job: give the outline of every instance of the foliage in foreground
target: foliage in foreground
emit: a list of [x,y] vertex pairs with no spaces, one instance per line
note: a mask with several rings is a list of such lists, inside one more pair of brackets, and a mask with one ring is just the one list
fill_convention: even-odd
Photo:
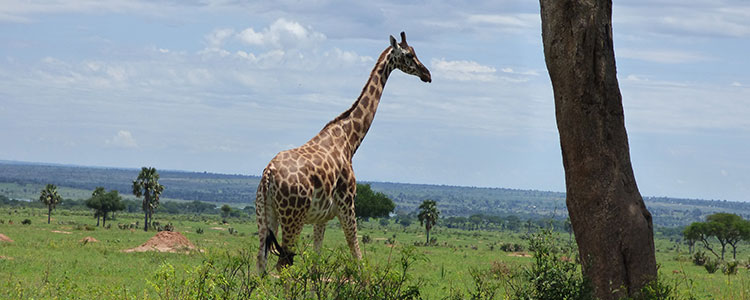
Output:
[[528,238],[530,250],[534,252],[534,261],[531,267],[524,270],[521,275],[521,280],[531,284],[525,284],[513,285],[514,293],[514,299],[574,299],[578,300],[593,299],[593,289],[587,280],[583,277],[578,269],[579,265],[574,262],[575,250],[571,243],[560,242],[559,235],[553,234],[552,229],[543,229]]
[[389,262],[382,266],[370,264],[366,259],[360,262],[353,261],[345,249],[339,248],[323,256],[310,251],[303,252],[301,261],[281,272],[277,279],[272,276],[261,277],[255,274],[255,265],[253,256],[248,252],[242,251],[237,255],[226,254],[220,257],[207,258],[202,264],[179,275],[171,264],[165,263],[149,282],[161,299],[420,299],[419,281],[412,279],[408,272],[413,263],[425,257],[416,253],[414,247],[407,247],[402,250],[396,263]]

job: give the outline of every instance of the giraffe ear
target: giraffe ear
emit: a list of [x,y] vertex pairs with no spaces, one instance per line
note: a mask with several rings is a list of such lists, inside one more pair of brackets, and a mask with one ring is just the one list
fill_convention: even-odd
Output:
[[402,31],[400,34],[401,38],[401,41],[402,45],[408,45],[408,43],[406,41],[406,37],[405,32]]
[[397,42],[395,38],[391,35],[390,38],[391,47],[395,49],[400,49],[400,47]]

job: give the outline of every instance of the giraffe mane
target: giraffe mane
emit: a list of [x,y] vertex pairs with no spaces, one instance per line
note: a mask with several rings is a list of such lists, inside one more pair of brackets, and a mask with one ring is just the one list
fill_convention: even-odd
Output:
[[363,96],[366,92],[366,89],[375,73],[378,72],[377,66],[381,63],[390,52],[392,48],[391,46],[388,46],[381,54],[378,59],[369,77],[367,82],[362,89],[360,96],[357,99],[352,105],[351,107],[329,122],[324,126],[321,132],[325,130],[331,126],[331,125],[336,123],[346,118],[348,118],[351,113],[358,105]]

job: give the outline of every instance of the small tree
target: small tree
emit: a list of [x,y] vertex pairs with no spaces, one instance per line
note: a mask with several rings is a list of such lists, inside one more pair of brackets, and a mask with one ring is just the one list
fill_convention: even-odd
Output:
[[426,232],[426,244],[429,244],[430,238],[430,231],[437,221],[439,217],[439,210],[437,209],[436,202],[432,200],[424,200],[422,204],[419,207],[420,213],[419,211],[418,218],[422,226],[425,226]]
[[62,201],[62,197],[58,194],[57,187],[52,184],[47,184],[45,188],[41,190],[41,193],[39,198],[40,202],[44,203],[48,208],[48,224],[50,224],[51,218],[51,212],[55,205]]
[[164,186],[158,183],[159,175],[155,168],[151,167],[143,167],[136,180],[134,180],[132,184],[133,194],[138,198],[143,197],[142,208],[144,212],[144,231],[147,231],[149,222],[152,218],[153,212],[159,205],[159,198],[164,189]]
[[95,215],[94,215],[97,219],[97,227],[100,223],[101,213],[100,215],[101,209],[101,201],[100,196],[106,193],[105,187],[97,187],[92,193],[92,197],[86,200],[85,203],[86,206],[94,211]]
[[683,236],[686,242],[689,247],[689,253],[692,254],[693,252],[695,243],[700,240],[701,236],[700,232],[698,232],[698,228],[699,227],[690,225],[686,227],[683,231]]
[[225,219],[230,216],[232,209],[229,205],[225,204],[220,208],[222,217],[223,218]]
[[694,222],[684,229],[683,234],[686,240],[693,240],[702,242],[704,248],[708,250],[718,258],[719,256],[712,247],[709,239],[710,239],[712,235],[710,226],[707,225],[707,223],[699,222]]
[[374,192],[369,184],[357,184],[357,194],[355,197],[355,214],[357,218],[366,220],[370,218],[382,218],[387,217],[395,210],[395,205],[393,201],[384,194],[380,192]]
[[107,215],[111,212],[120,211],[125,209],[125,204],[121,202],[122,198],[117,190],[112,190],[104,195],[99,196],[101,205],[100,212],[101,217],[102,215],[102,226],[106,226]]
[[397,223],[406,228],[411,225],[412,221],[410,218],[406,217],[402,217],[398,219]]
[[721,259],[724,260],[725,248],[727,244],[731,245],[733,248],[733,258],[736,259],[736,247],[738,242],[742,240],[744,236],[749,235],[745,231],[749,230],[745,225],[746,221],[736,214],[724,213],[716,213],[706,217],[707,225],[710,229],[710,234],[716,237],[722,246],[721,253]]

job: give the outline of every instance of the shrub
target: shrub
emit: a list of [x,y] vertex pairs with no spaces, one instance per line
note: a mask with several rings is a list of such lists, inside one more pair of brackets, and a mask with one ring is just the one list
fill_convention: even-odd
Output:
[[693,256],[693,263],[698,266],[702,266],[703,265],[708,261],[708,257],[706,257],[705,252],[699,251],[697,251]]
[[386,218],[380,218],[379,221],[379,225],[383,227],[387,227],[390,223],[388,219]]
[[24,225],[31,225],[32,221],[29,219],[24,219],[21,223]]
[[369,235],[363,235],[362,238],[362,242],[363,244],[367,244],[371,242],[371,239]]
[[706,270],[709,274],[713,274],[714,273],[718,270],[720,265],[718,261],[708,259],[705,263],[704,266]]
[[574,251],[572,245],[563,249],[559,249],[556,244],[557,239],[550,229],[543,229],[528,236],[529,250],[534,251],[534,261],[531,267],[523,270],[518,279],[520,279],[519,285],[510,285],[514,292],[514,299],[593,299],[593,290],[589,282],[585,280],[577,269],[577,265],[573,262],[561,259],[561,253],[566,251],[568,257],[572,256]]
[[650,282],[640,289],[638,296],[634,298],[626,298],[622,300],[677,300],[678,298],[674,295],[675,287],[666,284],[661,280],[657,280],[650,281]]
[[228,252],[218,256],[209,257],[201,264],[183,274],[179,274],[171,264],[165,262],[148,282],[161,299],[405,299],[420,299],[419,281],[414,281],[409,273],[411,265],[416,261],[425,258],[416,252],[414,248],[406,248],[402,250],[400,259],[381,266],[372,266],[367,259],[357,261],[352,259],[347,249],[341,247],[322,256],[310,251],[301,252],[302,258],[292,266],[282,270],[277,279],[271,276],[262,277],[255,274],[255,261],[252,251],[242,250],[233,255]]
[[197,228],[196,231],[197,234],[203,234],[204,232],[205,231],[201,228]]
[[736,261],[729,261],[731,262],[726,262],[726,263],[722,265],[722,272],[726,275],[736,275],[739,263]]

